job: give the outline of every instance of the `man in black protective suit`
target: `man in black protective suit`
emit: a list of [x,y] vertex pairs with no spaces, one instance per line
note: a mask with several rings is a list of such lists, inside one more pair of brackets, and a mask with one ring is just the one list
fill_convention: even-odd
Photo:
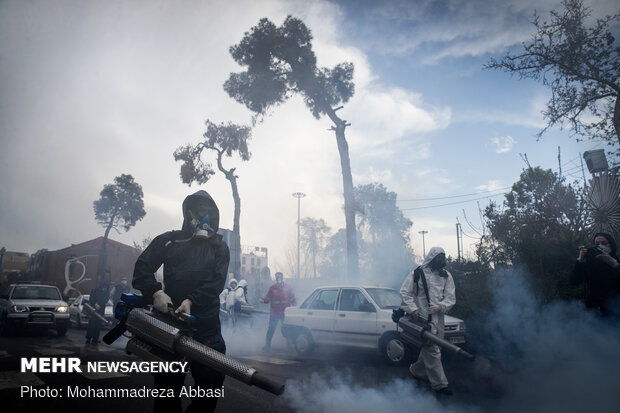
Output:
[[[219,316],[219,295],[225,284],[229,262],[229,248],[217,232],[219,225],[219,211],[214,201],[206,191],[199,191],[185,198],[183,205],[184,222],[181,231],[170,231],[157,236],[139,257],[135,265],[132,286],[142,292],[143,296],[153,298],[153,307],[160,312],[168,312],[171,307],[176,312],[192,313],[196,318],[194,339],[224,354],[226,347],[221,332]],[[185,373],[154,374],[154,388],[173,388],[177,397],[173,398],[156,398],[154,404],[154,412],[174,413],[182,411],[181,399],[179,393],[184,383]],[[221,389],[224,379],[224,375],[214,370],[190,361],[190,368],[195,384],[203,389]],[[218,399],[215,397],[195,397],[186,411],[214,412]],[[163,287],[155,278],[155,273],[163,263],[164,268]]]
[[127,282],[127,278],[126,277],[122,277],[120,283],[116,284],[113,290],[112,299],[114,307],[120,301],[122,293],[128,294],[131,290]]
[[[109,285],[106,281],[102,281],[99,285],[92,290],[89,297],[89,305],[94,308],[95,311],[103,317],[105,313],[105,308],[109,298]],[[86,338],[86,344],[99,344],[99,337],[102,326],[101,320],[94,315],[90,315],[87,327]]]

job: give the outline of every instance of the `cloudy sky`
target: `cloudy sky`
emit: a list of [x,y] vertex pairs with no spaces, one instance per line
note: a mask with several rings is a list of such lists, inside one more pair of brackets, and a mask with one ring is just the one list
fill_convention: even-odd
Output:
[[[212,194],[220,208],[223,227],[232,228],[233,203],[229,184],[219,172],[206,185],[187,187],[179,179],[179,167],[171,153],[182,144],[198,142],[205,130],[204,120],[250,124],[251,112],[227,96],[222,87],[230,72],[240,70],[227,51],[263,16],[280,25],[288,14],[302,19],[312,31],[319,65],[328,67],[347,60],[355,63],[355,95],[338,114],[353,125],[347,129],[354,185],[379,181],[398,194],[399,206],[413,222],[411,239],[416,254],[422,255],[421,229],[426,231],[426,249],[437,244],[456,256],[456,220],[462,223],[467,256],[481,223],[477,208],[499,200],[525,167],[524,154],[532,165],[557,170],[560,145],[562,170],[571,179],[582,179],[580,152],[605,146],[593,141],[577,143],[566,130],[551,130],[538,142],[535,135],[545,123],[540,113],[549,96],[548,90],[533,81],[521,81],[502,72],[481,70],[486,61],[516,48],[532,34],[531,18],[535,11],[546,19],[559,0],[277,1],[17,1],[0,1],[0,245],[11,251],[55,250],[103,235],[104,229],[95,222],[92,206],[103,186],[122,173],[132,174],[144,189],[146,217],[128,232],[110,234],[113,239],[129,244],[181,226],[181,203],[185,196],[201,188]],[[325,219],[334,231],[344,226],[341,169],[335,140],[328,118],[315,120],[298,97],[276,108],[253,131],[250,162],[228,159],[224,166],[237,168],[242,206],[242,244],[269,247],[271,270],[284,269],[285,251],[296,243],[297,201],[290,194],[301,191],[308,195],[301,202],[301,216]],[[620,12],[615,0],[587,0],[596,17]]]

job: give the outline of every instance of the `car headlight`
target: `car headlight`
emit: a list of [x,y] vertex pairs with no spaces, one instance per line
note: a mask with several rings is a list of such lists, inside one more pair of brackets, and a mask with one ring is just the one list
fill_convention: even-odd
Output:
[[29,310],[30,309],[26,306],[22,305],[14,305],[12,306],[11,307],[11,312],[17,312],[15,313],[24,312],[28,312]]
[[59,312],[66,312],[68,311],[68,307],[64,306],[60,306],[56,308],[56,311]]

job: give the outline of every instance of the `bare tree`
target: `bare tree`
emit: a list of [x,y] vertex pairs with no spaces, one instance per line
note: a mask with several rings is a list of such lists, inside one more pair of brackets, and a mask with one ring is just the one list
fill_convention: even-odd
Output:
[[538,138],[550,128],[568,122],[575,134],[594,139],[601,139],[613,145],[617,138],[620,143],[620,101],[617,97],[620,93],[620,50],[609,27],[620,20],[619,14],[599,19],[590,27],[585,26],[592,11],[583,6],[582,0],[564,0],[562,11],[551,11],[550,22],[541,22],[536,14],[532,22],[536,30],[530,42],[523,44],[523,52],[516,54],[508,54],[500,60],[491,59],[485,68],[500,69],[523,78],[532,78],[551,88],[552,95],[543,114],[547,121],[547,126],[538,133]]
[[234,202],[233,237],[232,255],[233,259],[233,271],[236,277],[240,277],[240,256],[241,252],[240,241],[240,221],[241,201],[237,184],[238,177],[235,173],[236,168],[226,169],[223,165],[223,156],[232,157],[235,153],[244,161],[248,161],[251,156],[248,147],[248,141],[251,137],[251,128],[247,126],[242,126],[231,123],[217,125],[208,120],[206,122],[207,130],[203,136],[205,140],[195,145],[188,145],[178,148],[174,153],[174,160],[183,162],[180,173],[182,181],[190,186],[194,182],[205,184],[215,172],[210,164],[202,162],[201,155],[205,149],[212,150],[216,153],[216,160],[218,169],[230,183]]
[[147,235],[139,242],[134,241],[133,244],[134,249],[139,253],[141,253],[149,246],[152,241],[152,237],[149,235]]
[[307,253],[312,263],[312,270],[313,278],[317,278],[317,260],[325,244],[330,232],[330,228],[323,219],[317,219],[308,217],[301,220],[302,238],[302,244]]
[[[284,257],[273,264],[273,267],[283,272],[286,277],[297,273],[297,245],[296,241],[288,243],[284,251]],[[309,263],[310,261],[306,250],[305,249],[300,264],[300,271],[299,278],[308,278],[308,274],[310,273]]]
[[115,184],[106,184],[100,194],[100,199],[94,201],[93,206],[95,217],[98,223],[106,228],[102,245],[100,260],[98,261],[97,276],[100,281],[103,276],[107,260],[106,249],[108,237],[111,229],[115,229],[118,233],[120,227],[127,231],[146,215],[144,208],[142,186],[137,184],[131,174],[123,174],[113,179]]
[[340,157],[343,181],[347,243],[347,271],[350,282],[358,279],[358,255],[356,235],[353,186],[348,146],[345,136],[345,129],[350,124],[337,116],[335,106],[348,101],[354,94],[353,63],[340,63],[332,69],[317,67],[316,57],[312,49],[312,36],[310,31],[301,20],[288,16],[282,25],[278,27],[266,18],[261,19],[257,25],[247,32],[239,43],[230,48],[230,52],[237,63],[248,68],[243,72],[230,74],[229,79],[224,83],[224,88],[230,96],[247,107],[259,116],[264,116],[269,108],[283,103],[294,94],[298,93],[303,96],[306,104],[316,119],[326,114],[332,122]]

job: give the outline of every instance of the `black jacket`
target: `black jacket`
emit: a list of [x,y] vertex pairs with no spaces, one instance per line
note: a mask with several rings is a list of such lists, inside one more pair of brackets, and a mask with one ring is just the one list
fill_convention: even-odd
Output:
[[[106,305],[109,299],[109,291],[107,286],[98,286],[92,290],[89,299],[89,305],[97,310],[95,311],[102,315],[104,314]],[[96,309],[95,306],[97,304],[99,305],[99,309]]]
[[[600,308],[603,313],[607,312],[605,302],[620,292],[620,275],[617,270],[602,262],[594,258],[586,258],[583,262],[577,261],[574,269],[571,275],[571,283],[575,285],[584,282],[585,292],[584,301],[587,307],[595,307]],[[612,257],[616,258],[615,253]]]
[[229,248],[218,233],[209,238],[192,237],[191,218],[188,208],[197,206],[203,210],[207,210],[211,218],[211,226],[216,232],[219,225],[219,212],[215,203],[206,191],[199,191],[187,197],[183,203],[184,222],[182,231],[171,231],[157,236],[138,258],[135,266],[132,283],[133,287],[141,291],[144,296],[149,298],[158,290],[162,289],[161,283],[157,282],[154,275],[161,265],[164,264],[164,290],[171,298],[175,307],[179,306],[183,300],[189,298],[192,302],[191,312],[199,319],[199,324],[209,329],[219,327],[219,294],[223,290],[227,276],[229,261]]

